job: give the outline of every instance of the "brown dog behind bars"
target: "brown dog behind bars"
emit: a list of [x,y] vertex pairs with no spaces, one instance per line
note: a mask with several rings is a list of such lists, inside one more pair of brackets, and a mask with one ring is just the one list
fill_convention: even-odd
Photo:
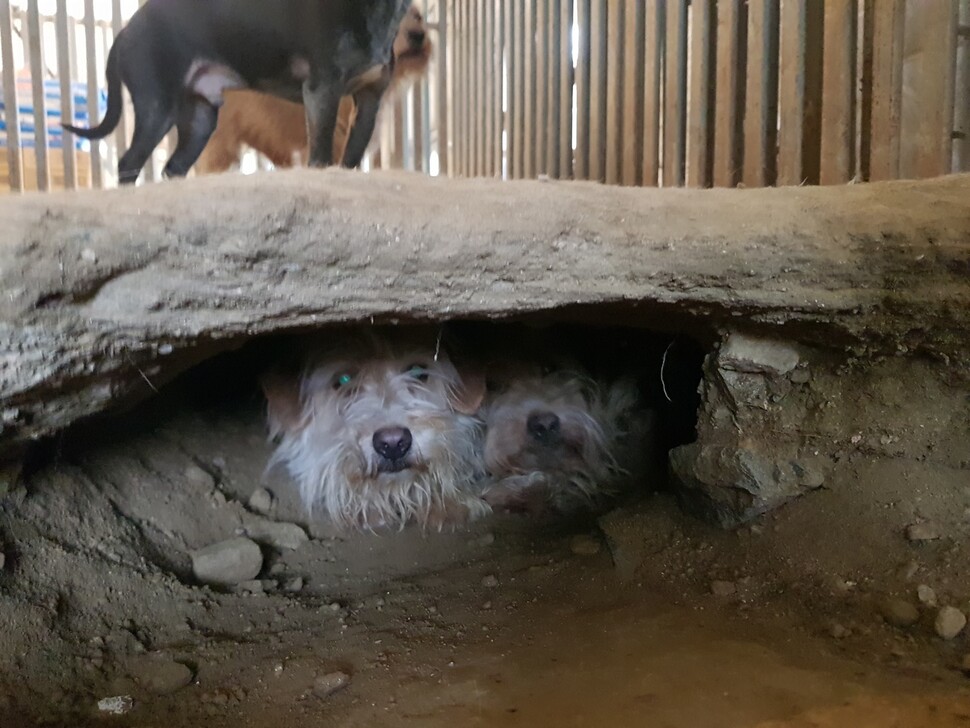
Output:
[[[239,162],[243,144],[248,145],[268,158],[276,167],[285,168],[306,164],[308,148],[305,110],[303,105],[256,91],[238,90],[225,93],[225,101],[220,111],[216,129],[195,166],[197,173],[207,174],[223,172]],[[407,79],[425,74],[430,61],[432,46],[423,17],[416,5],[412,5],[402,22],[394,43],[394,61],[392,87]],[[333,147],[333,160],[341,160],[349,133],[355,118],[354,102],[350,97],[343,97],[340,103]]]

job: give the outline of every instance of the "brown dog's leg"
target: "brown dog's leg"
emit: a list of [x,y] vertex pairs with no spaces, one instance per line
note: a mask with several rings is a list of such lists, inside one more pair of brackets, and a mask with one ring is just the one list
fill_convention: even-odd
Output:
[[225,172],[240,161],[240,144],[221,122],[217,127],[195,165],[196,172],[203,174],[209,174]]

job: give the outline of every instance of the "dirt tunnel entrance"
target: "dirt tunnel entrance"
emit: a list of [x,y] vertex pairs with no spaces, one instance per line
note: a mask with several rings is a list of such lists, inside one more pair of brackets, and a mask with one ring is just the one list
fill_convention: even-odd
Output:
[[[0,260],[8,297],[3,304],[2,452],[8,464],[0,512],[0,725],[267,726],[295,720],[309,726],[583,725],[755,726],[962,725],[970,714],[965,616],[969,611],[970,400],[967,376],[966,179],[830,190],[658,194],[567,185],[460,184],[394,176],[274,175],[274,191],[249,180],[205,180],[91,197],[29,198],[0,212],[15,223]],[[634,376],[641,407],[657,414],[650,435],[661,466],[654,481],[596,513],[566,518],[498,512],[452,531],[341,532],[306,511],[286,469],[273,468],[258,377],[298,341],[333,334],[342,326],[408,328],[418,321],[464,347],[521,351],[525,342],[565,352],[597,380]],[[239,538],[257,543],[258,571],[231,585],[204,585],[196,575],[193,553]]]

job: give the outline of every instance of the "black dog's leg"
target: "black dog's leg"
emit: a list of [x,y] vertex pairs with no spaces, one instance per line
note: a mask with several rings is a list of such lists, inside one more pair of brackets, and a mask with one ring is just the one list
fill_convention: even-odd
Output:
[[167,163],[164,171],[165,177],[184,177],[197,160],[215,129],[218,116],[218,109],[207,101],[198,97],[187,99],[180,110],[178,125],[178,141],[176,149]]
[[339,84],[334,80],[316,81],[313,85],[308,81],[304,86],[304,103],[307,115],[310,148],[308,164],[312,167],[326,167],[333,163],[333,142],[340,99],[341,97]]
[[120,159],[118,164],[119,184],[134,184],[146,162],[172,126],[174,119],[168,104],[139,91],[139,95],[132,98],[135,115],[135,125],[131,145]]
[[372,85],[363,89],[354,95],[356,110],[356,117],[347,142],[342,165],[348,168],[356,168],[360,163],[373,134],[379,109],[384,87]]

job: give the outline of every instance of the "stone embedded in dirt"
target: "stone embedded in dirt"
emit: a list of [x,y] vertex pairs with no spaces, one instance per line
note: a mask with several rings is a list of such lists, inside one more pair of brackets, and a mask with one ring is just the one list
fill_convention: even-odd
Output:
[[237,537],[202,548],[192,553],[193,574],[200,582],[220,586],[229,586],[254,579],[262,569],[263,559],[260,547],[252,539]]
[[5,553],[1,550],[0,551],[0,571],[2,571],[5,567],[6,557]]
[[492,575],[486,575],[481,581],[481,585],[486,588],[494,588],[498,586],[499,582],[496,576]]
[[189,685],[193,678],[193,671],[185,665],[162,656],[152,655],[137,659],[129,671],[132,677],[142,688],[156,695],[169,695]]
[[289,593],[298,593],[304,588],[304,582],[303,577],[297,576],[286,581],[283,587],[283,591]]
[[945,606],[938,611],[934,624],[934,628],[938,636],[945,640],[949,640],[954,638],[962,632],[967,623],[967,618],[962,611],[954,607],[949,606]]
[[724,597],[732,595],[736,593],[736,586],[734,582],[722,580],[713,580],[710,586],[711,591],[715,596]]
[[748,373],[783,375],[795,369],[799,362],[799,352],[788,343],[732,332],[721,347],[719,354],[720,365],[726,369]]
[[491,532],[487,532],[478,538],[476,541],[480,546],[488,546],[493,544],[495,540],[495,535]]
[[970,653],[968,653],[963,656],[961,663],[961,670],[965,673],[970,674]]
[[313,685],[313,692],[317,697],[326,698],[349,685],[351,680],[351,676],[343,671],[335,671],[316,678]]
[[931,522],[920,522],[908,526],[906,530],[906,538],[911,542],[920,542],[941,539],[941,532],[937,525]]
[[890,598],[883,601],[880,607],[880,612],[886,622],[893,626],[901,628],[912,627],[919,619],[919,612],[915,605],[905,600],[897,598]]
[[803,459],[776,457],[774,453],[761,452],[746,446],[718,445],[695,442],[673,448],[669,456],[670,471],[681,502],[690,511],[725,528],[733,528],[746,523],[758,516],[824,484],[823,472]]
[[215,480],[211,474],[199,466],[194,464],[189,464],[183,471],[183,475],[190,484],[210,489],[215,487]]
[[590,556],[599,553],[601,545],[599,540],[589,535],[582,534],[573,537],[570,543],[570,550],[577,555]]
[[935,590],[931,587],[921,583],[917,588],[917,599],[923,604],[929,607],[937,607],[937,596]]
[[838,623],[830,625],[829,632],[830,636],[835,639],[843,639],[851,635],[851,630]]
[[236,591],[245,594],[264,594],[264,585],[263,581],[256,579],[252,580],[247,580],[239,583],[236,587]]
[[97,707],[100,712],[112,715],[123,715],[131,711],[134,705],[133,698],[129,695],[121,695],[103,698],[98,701]]
[[251,495],[248,501],[248,505],[249,509],[262,515],[266,515],[270,513],[273,507],[275,500],[272,493],[267,488],[257,488]]
[[310,541],[306,532],[299,525],[287,522],[259,519],[247,524],[245,528],[246,535],[258,542],[279,550],[296,550]]

